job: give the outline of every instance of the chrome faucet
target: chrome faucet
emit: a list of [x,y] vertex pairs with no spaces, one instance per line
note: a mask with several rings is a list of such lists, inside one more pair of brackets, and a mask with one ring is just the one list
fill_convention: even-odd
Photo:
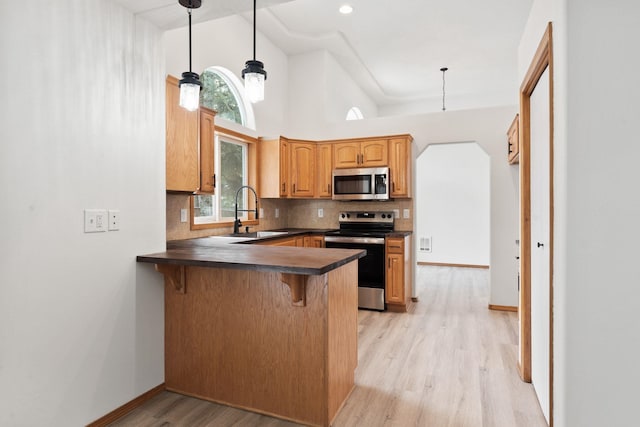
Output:
[[[247,185],[243,185],[237,190],[235,200],[235,214],[234,229],[233,233],[238,234],[242,224],[238,216],[238,212],[255,212],[255,219],[258,219],[259,215],[258,214],[258,197],[255,189]],[[238,197],[243,188],[246,188],[252,191],[255,197],[255,210],[249,209],[238,209]]]

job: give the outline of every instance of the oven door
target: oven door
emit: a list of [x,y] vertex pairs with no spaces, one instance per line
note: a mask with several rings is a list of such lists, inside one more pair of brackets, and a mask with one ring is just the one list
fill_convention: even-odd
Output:
[[358,307],[363,308],[377,310],[385,310],[385,274],[384,249],[384,238],[363,238],[336,236],[325,236],[325,246],[328,248],[337,248],[366,250],[367,254],[358,260]]

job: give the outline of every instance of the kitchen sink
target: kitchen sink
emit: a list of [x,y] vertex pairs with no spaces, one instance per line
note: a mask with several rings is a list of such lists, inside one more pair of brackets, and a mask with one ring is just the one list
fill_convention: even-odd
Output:
[[288,234],[288,231],[256,231],[258,232],[242,233],[234,233],[226,235],[224,237],[244,238],[251,239],[272,237],[282,235]]

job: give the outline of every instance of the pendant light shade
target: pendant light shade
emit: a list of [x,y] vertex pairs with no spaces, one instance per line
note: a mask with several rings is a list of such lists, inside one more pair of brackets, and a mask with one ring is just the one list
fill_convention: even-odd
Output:
[[245,91],[247,96],[252,103],[256,103],[264,100],[264,83],[267,77],[267,73],[264,69],[264,64],[260,61],[256,60],[256,0],[254,0],[253,16],[253,59],[245,62],[245,67],[242,71],[242,76],[245,81]]
[[179,82],[180,92],[179,105],[189,111],[194,111],[199,107],[200,91],[202,84],[199,79],[199,75],[191,70],[192,66],[191,51],[191,10],[201,6],[201,0],[179,0],[179,3],[183,6],[187,8],[189,21],[189,72],[182,72],[182,78]]
[[184,108],[190,111],[194,111],[199,107],[200,91],[202,84],[199,80],[199,77],[197,73],[189,72],[185,72],[181,74],[183,78],[179,82],[180,92],[179,105]]
[[245,90],[248,97],[252,103],[255,103],[264,100],[264,81],[266,80],[267,74],[261,61],[253,60],[248,60],[245,65],[245,67],[242,72],[242,76],[245,81]]

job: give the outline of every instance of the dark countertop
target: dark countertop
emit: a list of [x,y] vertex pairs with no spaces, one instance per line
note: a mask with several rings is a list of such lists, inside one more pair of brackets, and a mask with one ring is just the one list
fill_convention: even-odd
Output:
[[236,269],[265,271],[309,275],[321,275],[364,256],[366,251],[362,250],[286,247],[274,246],[229,244],[238,241],[237,239],[226,240],[222,239],[211,238],[189,239],[188,241],[172,242],[170,247],[167,251],[158,253],[138,256],[136,261],[148,263]]
[[411,231],[394,231],[392,232],[387,234],[387,237],[398,238],[398,237],[401,238],[412,235],[414,233]]

